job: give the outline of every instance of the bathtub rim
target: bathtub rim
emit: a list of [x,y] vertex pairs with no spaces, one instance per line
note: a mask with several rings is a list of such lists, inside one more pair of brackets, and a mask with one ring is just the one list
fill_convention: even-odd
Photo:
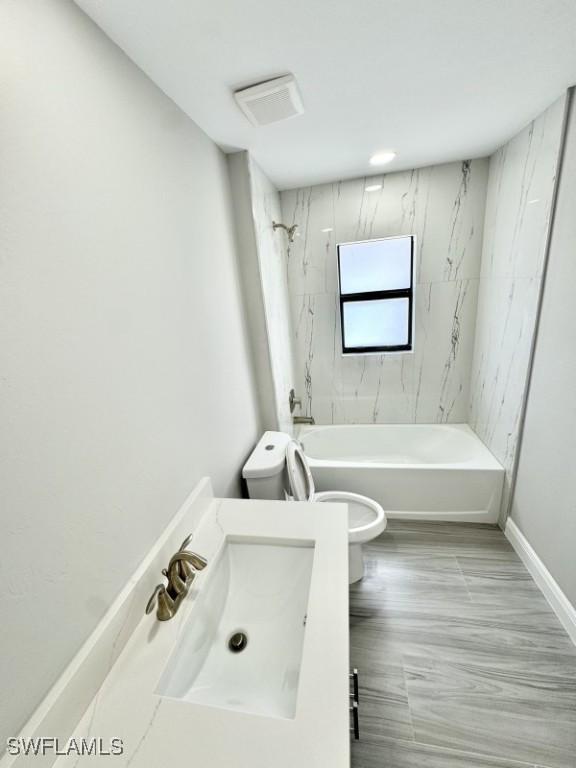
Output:
[[303,425],[298,428],[295,437],[300,441],[308,434],[321,430],[342,429],[399,427],[405,429],[417,428],[454,429],[462,433],[474,441],[478,454],[472,458],[462,462],[440,462],[434,463],[406,462],[402,463],[363,459],[357,461],[333,458],[328,459],[312,457],[306,452],[306,457],[311,468],[330,467],[370,470],[371,469],[424,471],[439,470],[448,471],[467,470],[472,471],[476,470],[500,472],[505,472],[504,467],[491,452],[472,428],[467,423],[433,424],[392,423],[388,424],[325,424]]

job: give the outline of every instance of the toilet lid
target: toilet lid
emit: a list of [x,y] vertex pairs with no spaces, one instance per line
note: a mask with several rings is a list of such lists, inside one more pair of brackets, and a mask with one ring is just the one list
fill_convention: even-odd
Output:
[[315,488],[313,478],[307,461],[303,451],[298,442],[293,440],[287,445],[286,452],[286,461],[290,487],[293,498],[297,501],[313,501],[315,494]]

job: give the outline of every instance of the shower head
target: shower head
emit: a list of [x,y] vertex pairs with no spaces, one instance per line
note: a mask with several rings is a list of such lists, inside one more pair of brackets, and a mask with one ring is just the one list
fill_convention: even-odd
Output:
[[278,228],[283,228],[286,232],[288,237],[289,243],[293,243],[294,241],[295,232],[297,228],[298,224],[294,224],[289,227],[285,224],[279,223],[273,221],[272,223],[274,231]]

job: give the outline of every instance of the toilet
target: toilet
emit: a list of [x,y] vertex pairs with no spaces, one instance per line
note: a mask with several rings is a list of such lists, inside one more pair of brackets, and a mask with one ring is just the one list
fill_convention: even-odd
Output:
[[261,438],[243,468],[243,476],[246,481],[250,498],[257,499],[284,499],[293,501],[336,502],[348,504],[349,572],[349,584],[358,581],[364,576],[364,567],[362,545],[381,534],[386,527],[386,519],[384,511],[380,504],[370,498],[354,493],[339,491],[316,492],[312,475],[304,453],[299,443],[285,433],[268,431]]

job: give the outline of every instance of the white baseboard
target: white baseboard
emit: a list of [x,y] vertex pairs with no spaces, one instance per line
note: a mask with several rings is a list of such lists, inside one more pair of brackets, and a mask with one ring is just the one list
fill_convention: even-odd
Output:
[[418,510],[414,511],[400,510],[393,510],[386,508],[385,512],[387,519],[394,519],[414,521],[464,522],[485,523],[485,524],[496,525],[498,520],[497,512],[489,510],[443,511],[430,511]]
[[570,602],[530,544],[512,519],[508,518],[504,532],[507,538],[533,578],[575,645],[576,645],[576,609]]

